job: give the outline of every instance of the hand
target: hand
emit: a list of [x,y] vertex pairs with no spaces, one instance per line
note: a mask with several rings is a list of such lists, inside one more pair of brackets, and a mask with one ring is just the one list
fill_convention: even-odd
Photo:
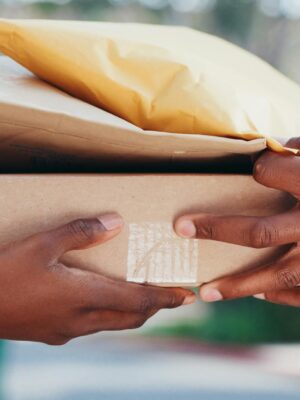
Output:
[[[199,290],[201,298],[205,301],[216,301],[224,299],[230,299],[254,295],[258,298],[281,304],[300,307],[300,279],[300,184],[300,158],[296,156],[277,154],[266,151],[257,161],[254,167],[254,178],[263,185],[288,192],[298,200],[296,206],[291,210],[282,214],[268,217],[220,216],[204,214],[197,214],[180,217],[175,224],[175,229],[178,234],[183,237],[207,239],[221,241],[256,248],[270,247],[287,244],[291,244],[289,250],[281,257],[271,264],[262,266],[258,269],[222,278],[202,286]],[[287,146],[300,149],[300,137],[287,142]]]
[[95,219],[85,219],[74,221],[57,229],[32,236],[24,240],[0,247],[0,338],[7,339],[39,341],[51,344],[64,344],[72,338],[101,331],[129,329],[139,327],[161,308],[174,308],[194,301],[194,293],[183,289],[166,289],[139,285],[113,280],[97,274],[70,267],[61,263],[60,258],[66,251],[87,248],[104,242],[111,239],[119,233],[122,228],[122,220],[118,215],[111,214]]

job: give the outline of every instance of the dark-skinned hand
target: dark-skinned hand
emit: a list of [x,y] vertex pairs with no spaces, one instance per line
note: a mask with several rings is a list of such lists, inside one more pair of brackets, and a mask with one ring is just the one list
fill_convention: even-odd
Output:
[[[208,239],[225,242],[256,248],[264,248],[290,244],[289,250],[282,256],[270,264],[264,265],[257,269],[219,279],[201,286],[199,290],[200,296],[204,301],[215,301],[252,296],[272,302],[292,306],[300,307],[300,244],[300,156],[277,154],[267,150],[259,157],[254,166],[254,177],[256,181],[265,186],[288,192],[297,200],[296,206],[291,210],[278,215],[265,217],[225,216],[205,214],[197,214],[182,216],[175,223],[175,230],[181,237],[190,238]],[[300,138],[294,138],[287,143],[288,147],[300,149]]]
[[59,228],[32,236],[23,240],[0,247],[0,338],[5,339],[37,341],[55,345],[63,344],[73,338],[101,331],[130,329],[139,327],[150,317],[163,308],[173,308],[194,302],[194,293],[180,288],[169,289],[139,285],[113,280],[98,274],[70,267],[60,261],[61,256],[69,250],[82,249],[103,243],[117,235],[122,228],[122,218],[115,214],[107,214],[98,218],[77,220]]

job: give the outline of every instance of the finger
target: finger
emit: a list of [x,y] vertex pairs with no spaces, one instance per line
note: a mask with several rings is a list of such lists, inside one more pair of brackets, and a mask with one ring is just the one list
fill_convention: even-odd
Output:
[[147,320],[157,313],[157,310],[153,310],[147,314],[135,313],[124,312],[120,311],[115,311],[106,310],[100,311],[91,312],[88,316],[85,323],[89,327],[85,333],[86,334],[90,334],[102,331],[116,331],[130,329],[135,329],[139,328],[143,326]]
[[43,248],[48,250],[48,252],[51,256],[58,257],[71,250],[83,249],[95,246],[111,239],[121,231],[123,224],[122,218],[117,214],[105,214],[97,218],[85,219],[79,219],[71,222],[65,225],[50,231],[36,235],[35,238]]
[[[130,284],[131,288],[128,287],[128,283],[123,283],[121,289],[119,292],[124,298],[127,297],[127,303],[126,310],[145,314],[154,309],[158,310],[161,309],[169,309],[176,308],[182,305],[187,305],[192,304],[195,300],[195,294],[189,290],[181,288],[165,288],[142,285],[143,286]],[[135,286],[135,295],[132,291],[132,295],[128,302],[128,290],[131,290]]]
[[[90,309],[107,309],[117,311],[146,314],[154,309],[157,310],[164,308],[175,308],[183,305],[192,304],[195,300],[195,294],[189,290],[178,288],[164,288],[148,286],[113,280],[93,273],[89,273],[89,278],[84,286],[84,297],[88,300]],[[82,282],[81,278],[81,287],[83,287]]]
[[291,138],[286,142],[285,147],[291,148],[293,149],[300,150],[300,137],[295,137]]
[[278,154],[267,150],[261,157],[259,157],[254,166],[253,171],[254,179],[259,183],[265,186],[288,192],[299,198],[300,194],[300,185],[299,181],[300,165],[300,157],[292,154]]
[[192,238],[207,239],[231,243],[254,248],[260,248],[271,247],[294,242],[300,240],[300,226],[297,222],[300,217],[300,209],[294,209],[294,210],[271,217],[256,217],[234,216],[217,216],[209,214],[193,214],[180,217],[175,223],[175,230],[178,235],[187,238]]
[[300,282],[300,270],[298,261],[299,255],[299,249],[295,247],[275,263],[265,266],[253,271],[248,271],[243,273],[225,277],[204,285],[200,287],[199,292],[201,299],[208,302],[221,300],[224,299],[231,299],[250,296],[271,291],[284,290],[290,289],[296,287]]
[[298,288],[292,288],[294,289],[285,290],[271,291],[264,294],[260,294],[253,296],[261,300],[265,300],[272,303],[291,306],[296,307],[300,307],[300,289]]
[[135,329],[140,327],[152,316],[156,313],[156,309],[147,315],[145,315],[138,313],[131,313],[119,311],[104,310],[102,311],[88,311],[79,317],[77,316],[71,323],[67,324],[68,326],[63,329],[63,336],[69,338],[73,338],[92,334],[103,331],[116,331],[128,329]]

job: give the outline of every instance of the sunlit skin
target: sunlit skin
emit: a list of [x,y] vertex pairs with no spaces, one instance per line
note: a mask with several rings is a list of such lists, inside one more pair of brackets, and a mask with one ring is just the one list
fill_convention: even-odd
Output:
[[0,338],[8,339],[37,341],[55,345],[63,344],[76,337],[101,331],[130,329],[139,327],[150,317],[163,308],[173,308],[194,302],[194,294],[187,290],[178,288],[170,289],[139,285],[113,280],[94,273],[70,267],[60,261],[62,255],[69,250],[82,249],[103,243],[115,237],[122,229],[122,220],[118,215],[110,214],[98,218],[77,220],[54,230],[37,234],[24,240],[0,247],[0,279],[1,283],[0,300]]
[[[263,248],[290,244],[285,254],[270,264],[262,266],[258,269],[219,279],[201,286],[199,290],[200,296],[204,301],[216,301],[251,296],[275,303],[300,307],[300,247],[300,208],[299,204],[300,196],[300,156],[276,154],[270,151],[266,151],[256,161],[253,174],[256,181],[263,185],[290,193],[298,201],[293,209],[285,213],[269,217],[222,216],[216,215],[200,214],[186,215],[179,218],[175,223],[175,230],[182,237],[216,240],[256,248]],[[300,137],[288,141],[287,146],[300,149]]]

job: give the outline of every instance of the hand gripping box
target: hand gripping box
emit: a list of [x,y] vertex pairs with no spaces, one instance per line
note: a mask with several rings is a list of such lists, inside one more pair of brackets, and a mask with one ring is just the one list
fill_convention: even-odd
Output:
[[173,232],[173,222],[175,217],[187,212],[206,212],[225,215],[237,214],[257,216],[270,215],[286,210],[293,205],[293,200],[286,194],[260,185],[249,175],[235,175],[200,174],[48,174],[0,175],[0,244],[14,241],[43,230],[50,229],[78,218],[93,217],[105,212],[116,211],[123,216],[125,223],[122,233],[111,241],[97,247],[81,251],[74,251],[65,255],[65,260],[70,265],[98,272],[115,278],[126,279],[133,282],[172,286],[195,286],[220,276],[250,268],[254,268],[273,259],[283,248],[255,249],[207,240],[190,240],[177,237]]

